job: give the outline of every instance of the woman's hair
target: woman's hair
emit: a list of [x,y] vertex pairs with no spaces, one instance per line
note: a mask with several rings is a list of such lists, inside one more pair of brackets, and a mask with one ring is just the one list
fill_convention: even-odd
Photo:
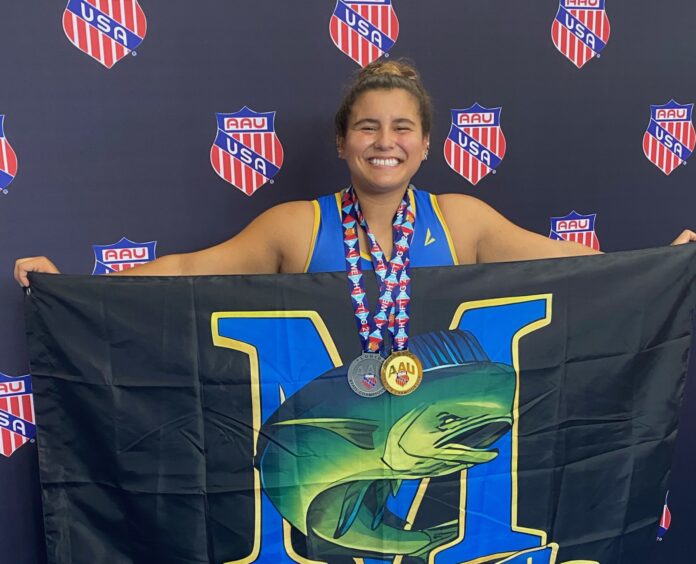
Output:
[[430,134],[433,112],[431,99],[423,85],[418,72],[412,63],[404,59],[394,60],[379,59],[357,72],[352,83],[349,87],[335,116],[335,126],[336,136],[345,137],[350,113],[355,102],[360,95],[371,90],[383,90],[402,89],[413,95],[417,99],[423,134]]

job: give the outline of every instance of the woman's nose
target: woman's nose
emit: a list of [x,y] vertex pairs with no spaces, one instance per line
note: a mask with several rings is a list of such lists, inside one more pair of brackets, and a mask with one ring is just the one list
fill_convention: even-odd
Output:
[[375,147],[382,150],[391,149],[394,144],[394,137],[392,132],[388,129],[380,129],[377,135],[375,142]]

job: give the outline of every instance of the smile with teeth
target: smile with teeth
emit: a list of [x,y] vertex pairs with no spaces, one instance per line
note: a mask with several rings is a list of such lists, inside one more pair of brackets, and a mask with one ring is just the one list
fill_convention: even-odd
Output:
[[399,159],[395,158],[371,158],[367,161],[374,166],[378,166],[395,167],[400,163]]

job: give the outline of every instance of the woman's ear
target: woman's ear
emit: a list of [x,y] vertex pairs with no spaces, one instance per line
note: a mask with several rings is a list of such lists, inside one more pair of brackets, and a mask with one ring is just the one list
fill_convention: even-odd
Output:
[[337,135],[336,138],[336,144],[337,154],[338,158],[343,159],[344,157],[344,137]]

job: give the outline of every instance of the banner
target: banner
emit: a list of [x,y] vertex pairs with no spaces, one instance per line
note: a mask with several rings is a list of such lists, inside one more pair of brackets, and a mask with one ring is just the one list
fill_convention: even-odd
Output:
[[[411,348],[425,368],[422,384],[411,394],[364,397],[352,391],[345,368],[361,352],[344,274],[158,278],[35,275],[26,303],[48,559],[50,563],[149,562],[294,562],[425,563],[500,562],[534,564],[643,562],[656,537],[665,497],[690,344],[696,245],[555,260],[412,270]],[[376,284],[367,293],[375,305]]]

